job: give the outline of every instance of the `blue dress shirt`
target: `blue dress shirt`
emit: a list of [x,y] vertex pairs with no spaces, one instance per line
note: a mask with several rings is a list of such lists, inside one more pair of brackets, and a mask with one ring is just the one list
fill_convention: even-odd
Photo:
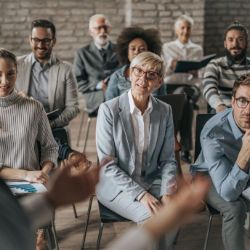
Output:
[[243,133],[239,128],[235,122],[232,109],[227,109],[226,111],[219,113],[211,118],[206,124],[203,129],[200,136],[202,152],[194,165],[191,166],[192,171],[208,171],[208,172],[217,191],[220,196],[227,201],[232,201],[237,200],[247,186],[249,179],[249,173],[244,172],[237,164],[236,162],[240,149],[241,151]]

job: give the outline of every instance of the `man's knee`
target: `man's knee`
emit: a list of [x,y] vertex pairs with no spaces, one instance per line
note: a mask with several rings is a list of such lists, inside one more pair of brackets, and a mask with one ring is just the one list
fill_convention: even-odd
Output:
[[239,201],[229,202],[228,201],[228,206],[225,207],[221,212],[224,219],[225,220],[227,221],[232,220],[236,220],[240,223],[244,223],[245,222],[247,209],[246,206],[242,200],[237,200]]

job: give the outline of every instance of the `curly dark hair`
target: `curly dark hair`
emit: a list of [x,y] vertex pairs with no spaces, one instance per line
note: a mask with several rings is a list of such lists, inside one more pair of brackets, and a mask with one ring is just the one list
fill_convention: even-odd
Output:
[[120,35],[118,36],[117,41],[117,55],[119,60],[122,65],[130,63],[128,59],[128,46],[131,41],[137,38],[141,39],[146,43],[148,47],[148,51],[152,52],[158,55],[161,55],[162,48],[162,44],[159,31],[156,29],[151,28],[149,29],[145,29],[141,27],[126,27],[128,28],[124,28]]

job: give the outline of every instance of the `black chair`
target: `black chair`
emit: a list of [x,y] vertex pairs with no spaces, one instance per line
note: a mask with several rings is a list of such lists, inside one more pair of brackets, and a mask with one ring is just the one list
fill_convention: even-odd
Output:
[[182,172],[180,160],[180,154],[181,146],[177,139],[177,132],[179,131],[181,124],[182,115],[186,98],[187,98],[185,94],[168,94],[164,96],[157,96],[158,99],[170,105],[172,109],[173,118],[175,133],[175,155],[177,163],[178,171],[179,174],[182,175]]
[[[119,215],[111,210],[107,208],[98,201],[98,205],[100,217],[99,229],[97,241],[96,246],[96,250],[99,250],[100,248],[101,241],[103,229],[105,224],[107,223],[126,222],[131,221]],[[84,230],[83,239],[81,249],[84,249],[85,242],[88,228],[90,215],[93,200],[94,196],[92,196],[89,200],[88,212],[87,213],[87,218]]]
[[[199,155],[201,150],[200,137],[201,132],[203,128],[206,123],[214,114],[198,114],[196,118],[196,125],[195,142],[195,146],[194,159],[197,159],[198,155]],[[220,214],[220,212],[208,204],[206,204],[208,212],[209,212],[209,218],[207,230],[205,240],[203,249],[206,250],[207,248],[208,240],[212,222],[213,216],[216,215]]]

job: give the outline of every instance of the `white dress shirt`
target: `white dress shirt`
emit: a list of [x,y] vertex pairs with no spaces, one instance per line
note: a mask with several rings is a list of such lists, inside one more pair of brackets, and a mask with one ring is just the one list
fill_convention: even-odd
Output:
[[166,42],[163,46],[163,56],[166,63],[166,74],[167,76],[164,80],[165,83],[196,83],[197,81],[197,77],[196,79],[192,79],[192,75],[189,73],[174,73],[171,68],[171,65],[173,60],[190,60],[201,59],[203,55],[203,50],[201,46],[192,42],[189,39],[188,43],[184,44],[182,44],[177,38],[177,40],[167,43]]

